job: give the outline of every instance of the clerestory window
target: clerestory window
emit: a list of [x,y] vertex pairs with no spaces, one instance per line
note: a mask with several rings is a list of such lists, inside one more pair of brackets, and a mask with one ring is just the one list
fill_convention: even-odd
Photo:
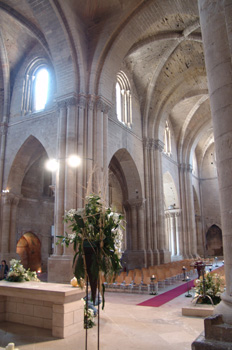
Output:
[[129,81],[126,75],[123,71],[121,71],[117,74],[116,91],[116,111],[118,120],[125,125],[129,127],[131,127],[132,123],[132,111],[131,94],[131,90]]
[[29,65],[26,72],[24,82],[23,88],[22,105],[22,115],[25,115],[31,113],[40,111],[45,109],[48,101],[49,95],[48,96],[49,90],[50,76],[49,72],[50,72],[48,64],[46,60],[42,58],[35,58]]
[[165,124],[164,141],[164,153],[168,154],[170,157],[171,153],[171,133],[168,121],[167,120]]

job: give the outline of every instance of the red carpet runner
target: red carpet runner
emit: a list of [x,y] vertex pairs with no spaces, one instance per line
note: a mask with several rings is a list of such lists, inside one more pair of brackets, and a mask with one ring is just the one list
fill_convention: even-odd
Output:
[[192,280],[188,282],[169,291],[165,292],[164,293],[154,297],[137,305],[142,306],[158,307],[166,303],[180,295],[186,292],[194,286],[194,280]]

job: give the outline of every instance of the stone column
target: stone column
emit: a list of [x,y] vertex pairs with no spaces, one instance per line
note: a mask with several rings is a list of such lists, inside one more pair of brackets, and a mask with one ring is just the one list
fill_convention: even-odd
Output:
[[185,171],[186,179],[186,195],[187,213],[188,229],[187,229],[189,240],[188,238],[189,244],[189,257],[196,257],[197,255],[197,250],[196,229],[195,219],[194,200],[193,196],[192,175],[192,166],[189,164],[186,168],[186,173]]
[[67,115],[66,104],[63,100],[62,102],[58,103],[58,129],[57,134],[58,132],[57,139],[57,158],[59,161],[59,165],[58,169],[56,173],[55,199],[55,211],[54,220],[55,224],[54,243],[54,255],[62,255],[63,251],[63,247],[56,244],[57,240],[57,236],[64,234],[64,226],[63,222],[64,208],[64,202],[65,180],[65,165],[66,143],[66,129]]
[[137,208],[135,203],[134,202],[131,206],[131,219],[132,237],[132,250],[135,251],[138,249],[138,244],[137,233],[138,235],[137,228]]
[[86,144],[85,155],[86,161],[85,159],[86,165],[86,192],[89,193],[93,191],[93,183],[92,181],[94,168],[93,161],[94,156],[93,151],[94,130],[93,125],[94,127],[94,112],[95,100],[93,96],[89,95],[88,97],[87,110],[87,117],[86,128],[85,133],[86,131]]
[[180,236],[180,216],[181,214],[179,209],[178,212],[177,210],[175,214],[176,228],[176,252],[177,256],[180,256],[182,254],[180,250],[180,239],[181,241]]
[[9,251],[11,258],[16,257],[16,223],[17,209],[19,202],[20,198],[19,196],[15,196],[12,199],[11,212],[11,216],[10,235],[10,244]]
[[[152,175],[153,171],[150,169],[154,169],[153,162],[154,160],[152,143],[150,139],[145,138],[143,141],[144,159],[144,163],[145,185],[145,199],[146,197],[145,206],[145,213],[146,217],[145,224],[145,247],[147,258],[147,265],[150,266],[159,263],[159,256],[157,248],[157,239],[154,240],[154,246],[153,243],[153,216],[154,218],[153,211],[153,203],[152,196],[154,185],[154,178]],[[154,248],[156,250],[155,257],[153,252]]]
[[[68,162],[70,156],[77,154],[77,120],[76,111],[77,101],[74,97],[67,100],[67,115],[66,138],[66,143],[65,166],[65,181],[64,204],[64,210],[67,211],[71,209],[76,209],[77,205],[77,168],[71,166]],[[64,246],[64,255],[73,256],[73,246],[68,247]],[[70,232],[69,225],[65,223],[64,228],[65,232]]]
[[144,233],[144,223],[145,219],[144,214],[145,214],[143,201],[138,207],[138,248],[142,250],[145,250]]
[[13,194],[9,193],[2,193],[1,197],[2,205],[2,228],[1,247],[1,254],[2,258],[1,259],[8,257],[10,250],[9,252],[10,246],[10,235],[11,215],[11,207],[14,196]]
[[170,220],[171,224],[171,228],[170,232],[171,236],[171,254],[172,256],[176,255],[176,226],[175,217],[175,213],[171,213],[170,216],[171,214]]
[[232,229],[232,175],[232,124],[231,120],[232,112],[232,69],[231,56],[232,48],[231,17],[232,1],[198,0],[205,58],[212,116],[214,133],[218,175],[223,241],[226,281],[226,291],[222,297],[222,301],[215,309],[215,313],[222,313],[224,322],[232,324]]
[[6,143],[7,127],[7,123],[5,122],[1,123],[0,124],[0,194],[3,189],[3,174],[4,170],[5,154]]
[[158,140],[154,140],[155,153],[154,151],[155,159],[155,189],[156,211],[156,218],[157,222],[156,227],[158,239],[158,247],[160,255],[160,263],[165,263],[170,261],[170,253],[168,250],[168,244],[165,233],[164,202],[163,183],[162,160],[162,153],[164,145],[162,141]]
[[75,96],[71,96],[71,97],[58,102],[59,112],[59,116],[57,135],[57,155],[59,166],[56,176],[55,203],[55,226],[54,249],[54,253],[48,260],[48,282],[69,282],[73,275],[72,269],[73,251],[73,246],[67,247],[59,245],[56,245],[56,235],[62,235],[69,230],[68,225],[63,223],[63,217],[66,210],[77,207],[77,183],[76,168],[71,168],[67,163],[69,156],[77,154],[77,117],[76,113],[77,105],[77,101]]
[[85,96],[81,95],[79,98],[78,103],[78,127],[77,148],[77,153],[78,155],[81,159],[81,163],[77,170],[77,208],[82,208],[83,206],[84,199],[85,193],[85,187],[86,185],[84,181],[86,170],[85,166],[86,164],[84,153],[85,133],[85,114],[86,110],[87,100]]

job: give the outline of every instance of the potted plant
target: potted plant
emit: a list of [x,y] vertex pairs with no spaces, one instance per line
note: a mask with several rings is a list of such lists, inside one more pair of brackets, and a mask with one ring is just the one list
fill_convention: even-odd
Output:
[[58,243],[62,242],[68,246],[72,244],[75,252],[73,260],[74,274],[77,278],[78,284],[82,284],[82,280],[88,278],[90,282],[92,298],[95,302],[97,286],[98,282],[102,293],[102,308],[104,308],[104,284],[100,282],[103,276],[107,280],[111,278],[117,274],[121,268],[120,259],[120,246],[122,238],[121,227],[121,223],[123,218],[121,214],[116,213],[109,207],[105,207],[100,196],[95,194],[91,194],[85,198],[85,203],[84,208],[77,209],[70,209],[64,217],[64,221],[69,224],[70,233],[65,232],[65,236],[57,236],[60,238]]

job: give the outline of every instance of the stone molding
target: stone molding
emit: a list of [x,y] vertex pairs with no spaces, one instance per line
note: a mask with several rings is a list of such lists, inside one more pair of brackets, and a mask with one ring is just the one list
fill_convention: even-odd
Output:
[[83,109],[88,108],[89,110],[93,110],[95,109],[99,110],[104,113],[108,114],[111,112],[112,108],[112,103],[101,96],[91,95],[79,94],[78,96],[72,95],[74,96],[67,96],[62,99],[57,100],[57,106],[58,110],[60,109],[67,108],[71,106],[78,106],[78,107]]
[[145,148],[151,150],[151,149],[161,151],[159,152],[163,152],[164,147],[164,143],[161,140],[157,139],[156,140],[152,138],[144,138],[143,140],[143,144]]
[[179,164],[179,169],[184,172],[188,172],[191,173],[193,172],[193,168],[191,164],[188,164],[183,163]]

